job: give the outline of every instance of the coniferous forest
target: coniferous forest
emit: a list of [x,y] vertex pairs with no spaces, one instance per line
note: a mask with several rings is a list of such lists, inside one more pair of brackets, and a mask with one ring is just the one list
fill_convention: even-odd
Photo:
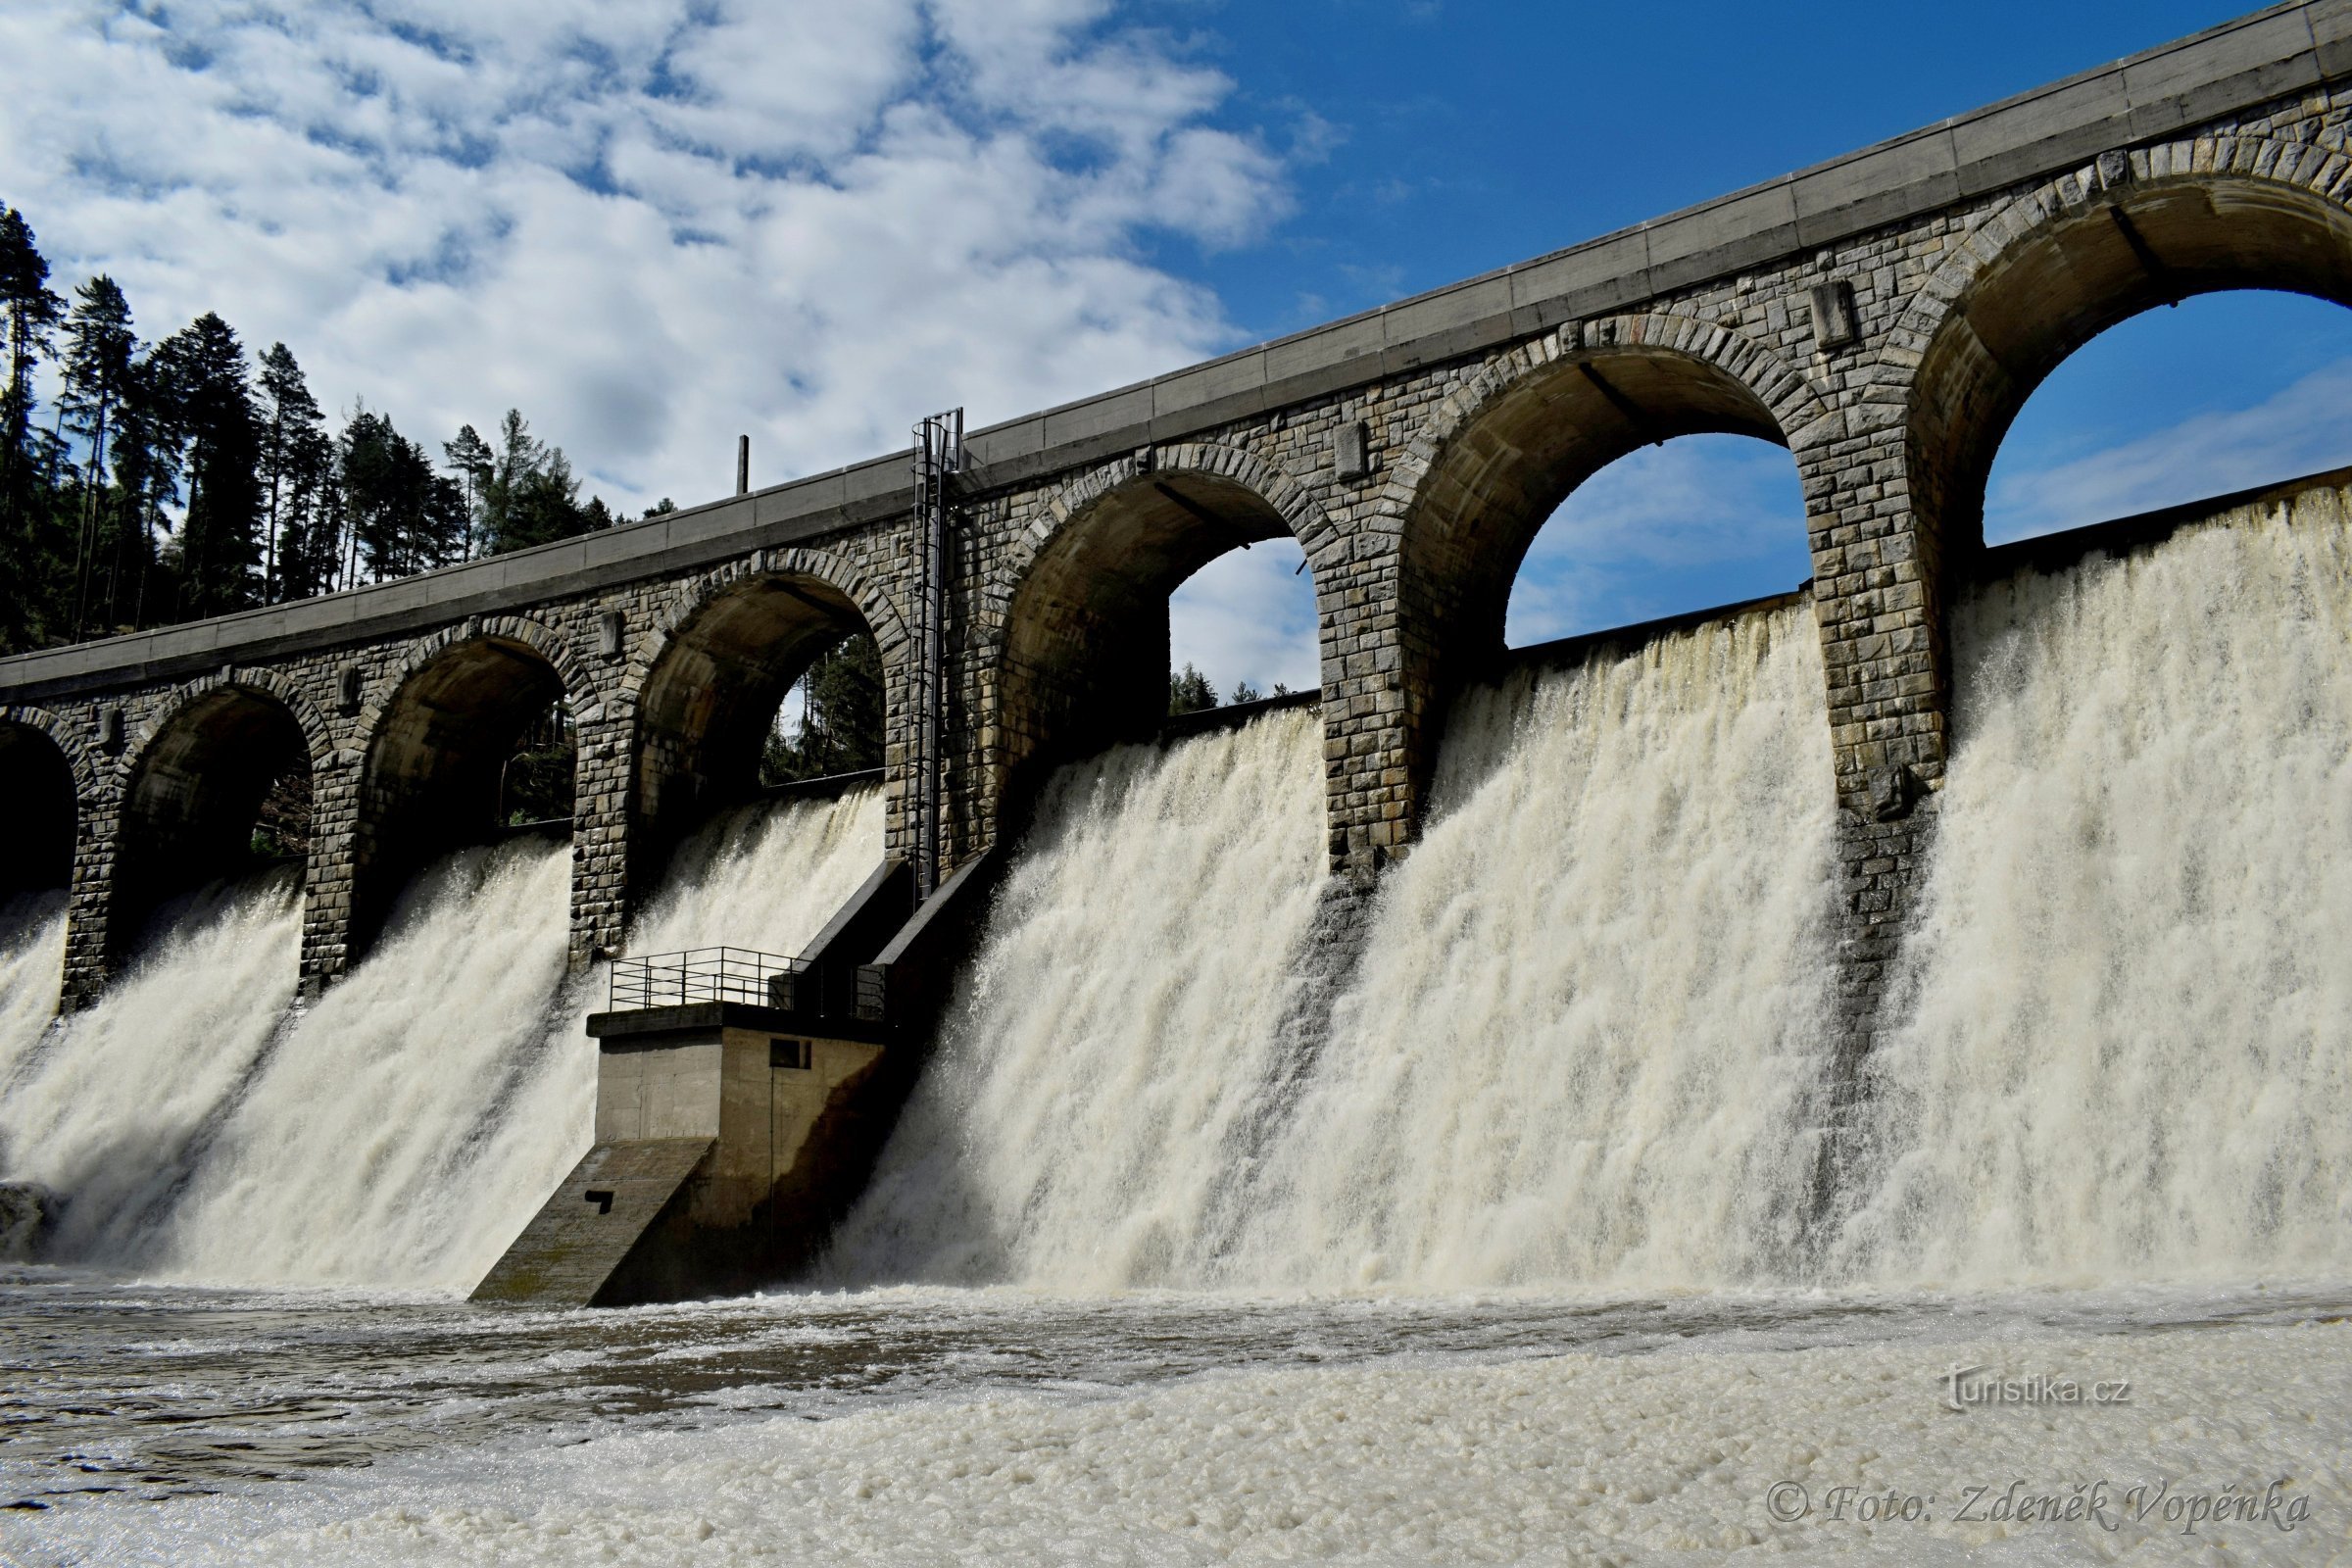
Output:
[[466,424],[434,452],[398,430],[389,415],[358,406],[334,429],[283,342],[253,354],[229,323],[211,312],[160,338],[143,338],[123,290],[102,273],[60,293],[25,217],[0,202],[0,329],[6,356],[0,420],[0,655],[99,637],[337,591],[608,527],[617,520],[600,498],[579,500],[581,485],[563,450],[534,437],[520,412],[510,410],[488,439]]

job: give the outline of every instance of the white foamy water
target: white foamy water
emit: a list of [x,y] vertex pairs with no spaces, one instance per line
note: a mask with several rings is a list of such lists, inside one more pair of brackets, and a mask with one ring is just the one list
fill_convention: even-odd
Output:
[[165,1227],[153,1267],[179,1277],[247,1283],[372,1283],[446,1290],[470,1289],[586,1146],[593,1105],[594,1049],[578,1032],[579,998],[565,998],[570,848],[534,838],[461,852],[429,868],[404,891],[376,948],[290,1026],[248,1092],[239,1100]]
[[1817,636],[1803,607],[1659,640],[1637,653],[1470,695],[1451,719],[1427,837],[1385,886],[1361,966],[1293,1104],[1278,1031],[1320,874],[1319,721],[1302,712],[1163,749],[1133,747],[1064,770],[1045,800],[931,1069],[833,1261],[846,1278],[997,1280],[1071,1289],[1143,1284],[1465,1287],[1537,1282],[1691,1284],[1758,1277],[1788,1266],[1811,1153],[1806,1092],[1818,1083],[1825,1004],[1831,825]]
[[[56,1012],[61,983],[67,920],[67,894],[60,890],[0,901],[0,1098],[5,1096],[19,1069],[29,1062]],[[0,1147],[0,1171],[6,1170],[6,1150]]]
[[1724,1284],[1788,1272],[1811,1155],[1809,1097],[1824,1064],[1832,819],[1818,643],[1810,608],[1801,605],[1654,640],[1635,654],[1534,674],[1465,697],[1449,719],[1426,838],[1388,879],[1364,956],[1229,1272],[1245,1280],[1332,1287],[1394,1282],[1429,1290],[1515,1283]]
[[879,786],[860,786],[831,800],[794,800],[740,808],[693,837],[674,856],[662,889],[632,924],[628,946],[633,954],[655,954],[721,944],[790,956],[801,953],[883,860],[885,802]]
[[[68,1261],[107,1261],[145,1254],[149,1239],[204,1153],[208,1141],[270,1044],[295,990],[300,943],[300,888],[294,872],[282,869],[176,901],[159,915],[143,947],[93,1006],[24,1045],[0,1101],[0,1153],[6,1178],[39,1183],[68,1200],[49,1254]],[[11,966],[10,980],[31,994],[10,999],[4,1012],[20,1023],[56,1004],[58,972],[28,961]]]
[[[387,1442],[372,1465],[285,1481],[208,1479],[209,1495],[137,1503],[53,1493],[53,1513],[0,1515],[30,1568],[94,1560],[301,1565],[969,1563],[1714,1563],[1730,1560],[2033,1565],[2111,1560],[2303,1564],[2334,1560],[2352,1514],[2352,1333],[2324,1300],[1825,1298],[1815,1293],[1642,1302],[1530,1297],[1318,1300],[1160,1295],[1067,1300],[1022,1292],[912,1292],[452,1322],[398,1308],[256,1314],[270,1359],[301,1367],[290,1410],[238,1427],[209,1407],[228,1346],[129,1344],[116,1351],[126,1377],[169,1376],[189,1392],[176,1432],[154,1431],[155,1459],[82,1412],[75,1446],[126,1485],[142,1462],[172,1471],[215,1445],[269,1467],[270,1454]],[[385,1381],[403,1365],[426,1376],[454,1409],[514,1400],[507,1436],[432,1451],[396,1442],[416,1401]],[[688,1381],[665,1399],[704,1412],[695,1429],[585,1434],[574,1424],[598,1396],[660,1405],[663,1374]],[[1953,1367],[1984,1380],[2065,1380],[2122,1401],[1954,1406]],[[2116,1334],[2135,1317],[2176,1326],[2166,1334]],[[33,1457],[22,1443],[0,1456],[0,1477]]]
[[[374,951],[304,1012],[290,1017],[299,947],[299,891],[288,874],[197,901],[93,1009],[44,1034],[62,950],[62,906],[25,906],[0,973],[10,1074],[0,1111],[0,1178],[40,1182],[68,1200],[53,1257],[223,1284],[360,1284],[463,1293],[478,1281],[589,1144],[597,1055],[582,1019],[604,1002],[603,975],[566,976],[570,849],[531,837],[461,852],[426,870],[403,892]],[[691,841],[640,929],[639,950],[720,942],[796,953],[880,860],[880,793],[862,790],[841,800],[747,808]]]
[[1307,930],[1322,870],[1321,723],[1315,712],[1291,710],[1171,747],[1126,746],[1061,771],[1048,788],[935,1048],[936,1055],[904,1114],[866,1198],[843,1230],[831,1265],[838,1277],[862,1280],[1024,1281],[1084,1290],[1198,1280],[1208,1266],[1205,1216],[1232,1165],[1230,1144],[1260,1106],[1297,947]]
[[2352,543],[2334,491],[2301,497],[2291,523],[2276,508],[2186,533],[2142,556],[1987,586],[1959,608],[1951,627],[1957,674],[1956,739],[1922,917],[1904,953],[1901,1029],[1876,1060],[1886,1163],[1872,1175],[1842,1247],[1846,1266],[1879,1278],[2106,1280],[2344,1270],[2352,1250]]

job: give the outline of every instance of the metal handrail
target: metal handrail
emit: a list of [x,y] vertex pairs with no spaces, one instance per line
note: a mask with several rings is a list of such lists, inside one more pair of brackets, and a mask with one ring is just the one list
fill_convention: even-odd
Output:
[[772,977],[805,972],[806,960],[732,947],[716,947],[616,959],[612,966],[609,989],[609,1011],[634,1010],[710,1002],[733,1001],[759,1005],[770,1005]]

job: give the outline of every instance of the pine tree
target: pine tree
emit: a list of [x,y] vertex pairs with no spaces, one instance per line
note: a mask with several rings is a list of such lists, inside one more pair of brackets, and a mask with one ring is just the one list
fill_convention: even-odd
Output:
[[216,313],[209,313],[160,346],[157,352],[174,385],[186,439],[187,506],[179,536],[177,613],[180,618],[200,618],[242,609],[255,603],[261,560],[262,493],[258,470],[262,434],[248,378],[244,352],[233,330]]
[[0,570],[6,573],[10,590],[0,597],[0,652],[30,646],[49,617],[45,614],[56,553],[48,536],[55,523],[51,477],[57,441],[34,424],[33,373],[49,349],[49,334],[63,315],[64,301],[47,287],[49,266],[38,250],[33,231],[14,207],[0,207],[0,334],[5,334],[5,378],[0,380]]
[[483,512],[488,553],[504,553],[576,535],[586,530],[586,518],[576,500],[579,484],[564,452],[534,438],[519,412],[512,409],[505,415],[487,482],[483,486]]
[[295,359],[283,342],[276,342],[262,357],[257,388],[260,434],[259,480],[266,488],[263,538],[262,599],[266,604],[296,596],[285,591],[282,563],[290,524],[299,533],[299,524],[294,522],[291,502],[303,464],[315,457],[316,448],[309,439],[323,432],[324,417]]
[[877,767],[882,764],[886,714],[879,649],[872,636],[859,632],[814,660],[799,684],[803,694],[802,715],[792,734],[780,719],[767,738],[760,764],[761,783],[771,785]]
[[462,489],[467,519],[457,559],[469,560],[484,549],[488,532],[480,527],[484,493],[495,468],[492,450],[470,423],[463,425],[455,438],[443,445],[447,470],[456,477]]
[[83,635],[93,610],[93,591],[104,570],[104,546],[112,536],[113,492],[106,479],[110,443],[131,390],[132,368],[138,346],[127,301],[112,278],[102,273],[77,286],[75,303],[65,326],[63,409],[67,427],[80,442],[84,454],[70,630],[76,640]]
[[1171,672],[1169,679],[1169,717],[1217,707],[1216,691],[1208,677],[1188,662],[1180,672]]
[[175,382],[156,350],[132,362],[112,446],[116,504],[111,550],[103,540],[100,552],[108,558],[104,622],[109,629],[136,629],[149,623],[151,592],[160,555],[155,536],[171,527],[165,509],[178,501],[183,438]]

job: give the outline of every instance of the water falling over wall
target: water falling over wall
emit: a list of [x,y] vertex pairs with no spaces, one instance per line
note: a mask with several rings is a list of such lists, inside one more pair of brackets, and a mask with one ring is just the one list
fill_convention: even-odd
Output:
[[1171,1283],[1347,1288],[1377,1280],[1442,1289],[1507,1282],[1622,1279],[1692,1283],[1765,1273],[1787,1250],[1811,1152],[1805,1101],[1823,1037],[1831,820],[1817,635],[1802,606],[1708,627],[1465,698],[1449,726],[1430,831],[1383,889],[1363,962],[1293,1104],[1276,1028],[1312,912],[1321,846],[1320,723],[1299,713],[1165,749],[1128,748],[1063,771],[1039,810],[940,1052],[833,1262],[841,1278],[1007,1280],[1072,1289]]
[[275,1037],[295,991],[300,935],[300,891],[297,873],[284,867],[239,883],[210,888],[161,910],[135,957],[97,1006],[45,1030],[24,1028],[57,1004],[59,976],[32,959],[10,964],[11,995],[0,1009],[17,1029],[14,1069],[0,1087],[0,1175],[40,1184],[67,1199],[48,1254],[63,1261],[114,1261],[149,1255],[158,1227],[201,1159],[223,1112],[240,1097]]
[[1050,783],[988,921],[980,952],[944,1019],[935,1058],[912,1097],[865,1199],[845,1224],[829,1267],[841,1281],[1035,1282],[1079,1289],[1194,1282],[1205,1269],[1203,1219],[1232,1167],[1230,1154],[1271,1073],[1292,957],[1310,921],[1322,869],[1321,725],[1315,712],[1291,710],[1172,747],[1127,746],[1064,769]]
[[1898,976],[1894,1036],[1875,1061],[1881,1158],[1856,1195],[1837,1259],[1851,1274],[1981,1284],[2341,1271],[2352,1259],[2352,539],[2339,491],[2321,490],[2187,531],[2146,553],[1990,584],[1957,607],[1951,629],[1956,682],[1955,742],[1924,906]]
[[1629,656],[1596,655],[1575,669],[1531,672],[1462,698],[1449,718],[1425,839],[1387,881],[1355,982],[1341,1003],[1318,1070],[1263,1178],[1249,1230],[1222,1271],[1236,1280],[1334,1288],[1375,1283],[1441,1289],[1527,1283],[1680,1286],[1760,1279],[1792,1271],[1826,1034],[1832,821],[1818,638],[1809,607],[1800,604],[1664,636]]
[[[93,1009],[43,1029],[55,1001],[63,907],[20,906],[1,971],[0,1177],[39,1182],[67,1200],[50,1258],[220,1283],[343,1283],[460,1290],[472,1286],[589,1143],[597,1055],[581,1022],[604,999],[602,974],[566,975],[569,848],[532,837],[461,852],[427,870],[404,892],[376,949],[304,1013],[290,1014],[299,941],[299,888],[288,871],[203,897],[175,915]],[[637,944],[732,943],[797,952],[880,858],[880,797],[869,789],[836,800],[746,808],[685,846]]]

